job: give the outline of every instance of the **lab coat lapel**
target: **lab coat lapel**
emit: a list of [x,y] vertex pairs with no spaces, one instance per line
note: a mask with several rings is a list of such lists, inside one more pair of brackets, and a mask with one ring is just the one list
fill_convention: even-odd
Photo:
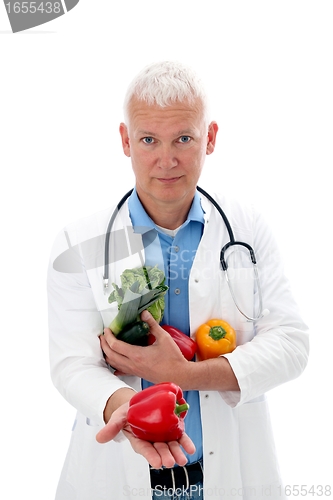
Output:
[[[107,292],[106,293],[103,286],[104,264],[104,255],[105,235],[109,219],[105,218],[105,227],[99,227],[99,231],[102,232],[103,238],[99,238],[98,243],[99,247],[96,253],[103,254],[103,259],[100,259],[99,265],[94,268],[87,271],[94,293],[97,306],[103,318],[104,325],[108,326],[116,315],[118,311],[116,302],[109,304],[108,298],[113,289],[112,283],[117,284],[120,288],[121,284],[120,278],[125,269],[131,269],[143,266],[145,262],[145,250],[143,242],[142,234],[148,228],[137,228],[133,229],[131,220],[129,214],[128,205],[127,200],[115,218],[110,238],[109,247],[109,283]],[[153,251],[156,256],[156,263],[161,270],[164,270],[163,257],[161,248],[158,237],[151,239],[150,245],[154,246]]]
[[[238,310],[233,300],[223,271],[220,262],[220,252],[223,246],[230,241],[229,233],[219,213],[206,198],[202,196],[202,206],[205,212],[205,225],[204,232],[193,263],[189,284],[190,296],[191,324],[191,335],[194,336],[196,330],[204,321],[214,318],[221,318],[231,324],[236,331],[238,345],[250,340],[253,336],[253,323],[248,321]],[[253,315],[253,280],[252,267],[246,267],[241,263],[235,261],[235,270],[230,268],[233,278],[233,285],[236,296],[243,310]],[[241,240],[248,241],[248,235],[239,233],[234,237]],[[222,207],[228,214],[228,205],[222,201]]]

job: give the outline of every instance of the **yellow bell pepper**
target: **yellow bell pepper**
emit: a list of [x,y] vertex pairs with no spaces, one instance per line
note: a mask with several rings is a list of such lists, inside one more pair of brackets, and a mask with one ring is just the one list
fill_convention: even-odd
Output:
[[218,319],[212,319],[201,325],[196,332],[196,338],[195,338],[198,348],[198,355],[199,359],[203,360],[211,358],[215,358],[223,354],[232,352],[236,347],[236,332],[226,321]]

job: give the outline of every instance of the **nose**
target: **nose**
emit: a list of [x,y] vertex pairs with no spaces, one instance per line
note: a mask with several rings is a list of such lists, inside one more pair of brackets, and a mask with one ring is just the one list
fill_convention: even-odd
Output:
[[174,154],[174,149],[171,147],[165,146],[159,150],[158,162],[158,166],[163,169],[171,169],[177,166],[178,162]]

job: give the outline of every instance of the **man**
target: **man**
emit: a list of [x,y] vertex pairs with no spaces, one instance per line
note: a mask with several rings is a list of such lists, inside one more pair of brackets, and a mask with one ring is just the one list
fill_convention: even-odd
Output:
[[[201,361],[187,361],[171,338],[145,310],[141,316],[149,325],[157,341],[150,347],[133,346],[116,339],[108,327],[117,310],[109,305],[103,289],[103,263],[100,258],[103,253],[104,236],[112,211],[108,210],[67,227],[55,243],[49,272],[50,350],[53,381],[63,396],[79,410],[70,447],[57,492],[57,500],[99,500],[127,498],[265,498],[281,498],[281,486],[265,395],[268,390],[299,375],[306,366],[308,351],[308,336],[283,274],[274,241],[260,217],[253,210],[221,196],[215,197],[228,216],[237,241],[244,241],[256,250],[263,303],[269,310],[256,321],[249,321],[238,311],[220,266],[220,250],[229,240],[228,230],[210,201],[196,190],[206,156],[214,151],[218,127],[209,117],[206,97],[201,83],[191,70],[178,63],[165,62],[148,66],[134,79],[125,99],[125,122],[119,126],[124,154],[130,158],[136,181],[134,190],[117,215],[112,232],[125,231],[129,239],[134,232],[143,242],[145,265],[157,265],[164,270],[168,287],[163,322],[174,326],[193,337],[201,324],[212,318],[223,318],[236,329],[238,346],[234,351],[218,358]],[[179,442],[150,443],[134,438],[126,421],[128,402],[136,391],[162,381],[172,381],[182,388],[191,407],[185,421],[186,433]],[[250,316],[257,315],[259,293],[252,277],[252,265],[247,255],[238,248],[228,254],[228,263],[232,284],[240,309]],[[139,252],[111,259],[108,264],[113,282],[118,282],[123,270],[143,265]],[[117,244],[112,242],[109,252],[117,254]],[[148,236],[153,231],[153,244]]]

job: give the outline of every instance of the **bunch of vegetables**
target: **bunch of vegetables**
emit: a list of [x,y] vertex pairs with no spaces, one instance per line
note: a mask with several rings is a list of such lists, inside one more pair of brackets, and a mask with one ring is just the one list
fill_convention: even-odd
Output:
[[[109,303],[117,302],[119,312],[110,324],[110,328],[115,336],[122,341],[132,344],[144,346],[151,345],[155,342],[155,338],[149,331],[149,325],[145,322],[140,320],[140,315],[143,310],[147,309],[158,323],[162,321],[165,304],[165,294],[168,288],[165,284],[165,275],[157,266],[144,266],[132,269],[126,269],[121,276],[121,287],[113,283],[114,290],[108,298]],[[168,325],[162,325],[163,329],[168,332],[178,346],[185,358],[190,361],[197,352],[201,360],[217,357],[223,354],[231,352],[236,348],[236,332],[226,321],[218,319],[212,319],[201,325],[196,332],[196,342],[175,327]]]
[[148,339],[149,327],[147,323],[140,320],[140,315],[143,310],[147,309],[158,323],[163,317],[165,303],[164,296],[168,288],[165,284],[165,278],[164,273],[156,267],[145,266],[132,269],[126,269],[121,276],[121,287],[113,283],[114,290],[110,295],[108,299],[109,303],[118,302],[118,313],[111,323],[110,328],[115,336],[119,339],[129,343],[140,345],[147,345]]

